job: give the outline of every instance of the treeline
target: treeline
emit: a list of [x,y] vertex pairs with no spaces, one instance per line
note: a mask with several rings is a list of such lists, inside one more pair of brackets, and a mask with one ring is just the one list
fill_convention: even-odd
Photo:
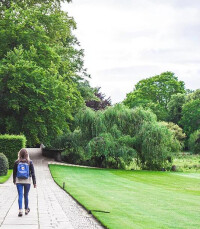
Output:
[[142,80],[136,84],[135,88],[132,93],[127,94],[127,98],[120,104],[114,106],[110,106],[103,110],[95,111],[89,108],[83,108],[75,117],[72,131],[55,140],[52,144],[55,148],[66,148],[63,158],[66,162],[84,164],[102,167],[125,168],[132,163],[134,158],[138,166],[144,169],[151,169],[155,170],[166,169],[170,170],[176,153],[189,148],[190,152],[196,154],[200,152],[200,90],[192,91],[186,90],[183,82],[178,80],[172,72],[166,72],[159,75]]
[[[178,79],[172,72],[166,72],[159,75],[142,80],[137,83],[133,91],[134,92],[129,93],[123,103],[130,108],[134,108],[138,106],[145,108],[149,108],[156,114],[159,121],[173,122],[181,127],[186,135],[185,142],[185,147],[187,150],[188,146],[193,153],[199,153],[200,150],[197,150],[195,145],[198,145],[199,138],[200,122],[200,88],[195,91],[186,89],[183,81],[178,81]],[[189,144],[187,143],[189,138]]]
[[1,1],[0,6],[0,96],[0,134],[22,134],[26,136],[28,147],[42,143],[49,148],[66,148],[62,158],[68,162],[92,165],[103,167],[124,168],[135,160],[138,165],[145,169],[153,169],[170,168],[175,153],[190,146],[191,152],[200,153],[200,90],[193,91],[185,89],[184,82],[180,81],[173,73],[167,72],[139,81],[132,92],[128,94],[125,100],[120,104],[111,107],[111,100],[100,92],[100,88],[92,88],[89,84],[87,71],[84,67],[84,53],[72,31],[77,28],[75,21],[65,12],[61,10],[61,0],[56,0],[12,0],[8,1]]

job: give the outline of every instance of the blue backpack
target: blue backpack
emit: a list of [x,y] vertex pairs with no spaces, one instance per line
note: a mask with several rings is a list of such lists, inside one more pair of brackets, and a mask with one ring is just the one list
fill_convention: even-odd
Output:
[[24,179],[28,179],[29,177],[29,165],[26,163],[24,163],[20,162],[17,167],[17,178]]

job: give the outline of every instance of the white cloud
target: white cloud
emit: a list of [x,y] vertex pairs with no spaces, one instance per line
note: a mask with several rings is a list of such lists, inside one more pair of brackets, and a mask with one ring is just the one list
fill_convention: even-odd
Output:
[[75,33],[81,43],[82,48],[85,49],[85,66],[92,77],[91,82],[92,86],[101,86],[103,91],[107,96],[111,96],[112,102],[119,102],[123,100],[127,93],[131,91],[136,83],[140,80],[160,73],[166,71],[172,71],[180,78],[178,79],[185,81],[187,88],[195,89],[200,87],[200,47],[199,43],[200,37],[200,1],[180,0],[103,0],[99,1],[89,0],[74,0],[72,4],[64,4],[62,8],[70,13],[68,14],[75,18],[78,28]]

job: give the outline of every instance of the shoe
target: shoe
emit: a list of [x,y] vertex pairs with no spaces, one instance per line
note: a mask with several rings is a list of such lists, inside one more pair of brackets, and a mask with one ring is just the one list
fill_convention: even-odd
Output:
[[25,215],[28,215],[29,211],[30,213],[30,208],[29,208],[25,210]]
[[19,212],[18,217],[22,217],[23,215],[23,213],[21,212]]

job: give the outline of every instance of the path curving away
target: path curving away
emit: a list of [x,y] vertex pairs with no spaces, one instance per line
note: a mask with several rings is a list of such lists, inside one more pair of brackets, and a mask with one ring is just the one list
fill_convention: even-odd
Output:
[[0,185],[0,228],[5,229],[25,229],[48,229],[52,228],[67,229],[98,229],[103,228],[90,214],[73,200],[70,196],[57,185],[53,180],[50,173],[48,166],[49,159],[42,157],[41,150],[37,148],[28,149],[30,156],[34,163],[36,173],[37,185],[37,189],[34,189],[32,185],[29,196],[29,205],[31,210],[28,216],[24,215],[22,217],[18,217],[18,199],[16,186],[12,182],[12,177],[5,183]]

